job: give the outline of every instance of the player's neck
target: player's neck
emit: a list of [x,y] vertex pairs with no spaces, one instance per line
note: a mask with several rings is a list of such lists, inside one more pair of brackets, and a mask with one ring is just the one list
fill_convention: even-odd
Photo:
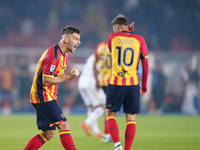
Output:
[[58,43],[58,44],[61,49],[61,50],[63,53],[64,54],[68,51],[65,43],[64,42],[66,41],[62,40]]
[[119,27],[119,31],[129,31],[128,28],[128,26],[123,25]]

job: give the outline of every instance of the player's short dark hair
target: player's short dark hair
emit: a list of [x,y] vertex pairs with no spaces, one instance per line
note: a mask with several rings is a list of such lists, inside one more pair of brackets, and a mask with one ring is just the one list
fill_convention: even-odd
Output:
[[75,33],[80,34],[81,33],[79,29],[75,27],[69,26],[67,26],[63,28],[62,31],[62,35],[67,34],[71,34]]
[[120,14],[114,18],[111,23],[112,26],[117,25],[115,24],[122,25],[128,25],[128,23],[127,19],[124,15]]

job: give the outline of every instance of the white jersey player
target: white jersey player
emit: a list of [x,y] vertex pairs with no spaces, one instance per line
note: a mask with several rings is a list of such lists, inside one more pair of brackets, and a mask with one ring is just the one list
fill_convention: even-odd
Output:
[[98,126],[98,119],[104,114],[105,102],[106,96],[102,88],[97,89],[95,85],[96,83],[93,70],[94,56],[95,55],[90,55],[87,60],[84,66],[80,76],[79,75],[78,87],[80,94],[84,102],[84,103],[87,107],[88,112],[87,115],[88,116],[86,120],[79,125],[84,129],[84,130],[88,136],[91,136],[91,133],[89,129],[91,125],[91,127],[95,137],[99,138],[103,136],[102,135]]

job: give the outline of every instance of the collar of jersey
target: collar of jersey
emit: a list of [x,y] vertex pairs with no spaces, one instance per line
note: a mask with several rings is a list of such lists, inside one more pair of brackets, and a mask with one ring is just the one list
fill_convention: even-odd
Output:
[[63,56],[65,57],[65,53],[64,55],[63,53],[59,45],[60,44],[55,45],[59,47],[58,48]]
[[133,32],[127,31],[122,31],[124,30],[120,31],[120,32],[127,33],[131,34]]

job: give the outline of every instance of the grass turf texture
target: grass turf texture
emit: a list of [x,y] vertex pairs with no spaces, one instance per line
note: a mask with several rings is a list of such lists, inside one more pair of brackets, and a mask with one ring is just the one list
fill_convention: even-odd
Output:
[[[200,117],[182,116],[142,116],[137,116],[136,124],[137,122],[137,130],[134,142],[133,143],[132,150],[196,150],[200,150]],[[22,150],[30,139],[35,135],[39,133],[36,126],[36,119],[35,115],[14,115],[10,116],[0,116],[0,150]],[[87,117],[84,115],[73,115],[69,116],[66,116],[70,124],[71,133],[74,140],[76,146],[78,150],[113,150],[114,148],[113,143],[101,143],[99,138],[88,137],[79,126],[80,122],[81,122]],[[42,150],[60,150],[64,149],[61,145],[58,133],[58,129],[55,134],[54,138],[49,141],[40,148]],[[118,115],[117,118],[118,125],[120,129],[120,138],[123,145],[124,145],[125,118],[125,115]],[[99,121],[101,131],[103,131],[103,116]]]

